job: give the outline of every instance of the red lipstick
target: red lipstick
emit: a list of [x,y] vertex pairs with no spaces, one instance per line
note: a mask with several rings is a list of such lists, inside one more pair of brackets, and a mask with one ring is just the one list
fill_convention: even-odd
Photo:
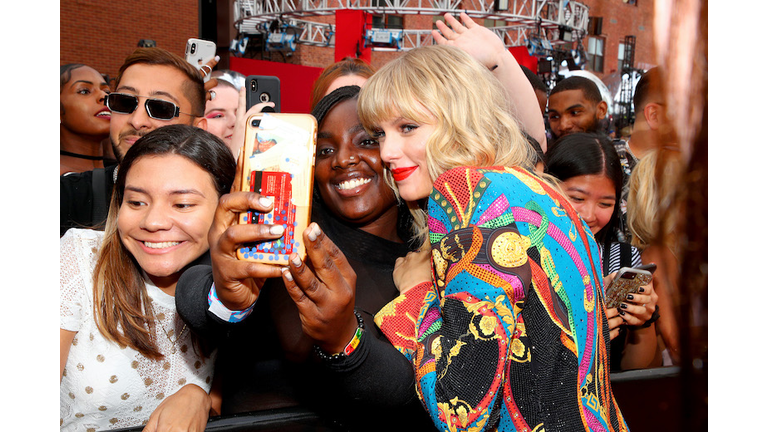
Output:
[[413,166],[411,167],[399,168],[391,169],[393,177],[396,182],[402,181],[409,177],[419,166]]

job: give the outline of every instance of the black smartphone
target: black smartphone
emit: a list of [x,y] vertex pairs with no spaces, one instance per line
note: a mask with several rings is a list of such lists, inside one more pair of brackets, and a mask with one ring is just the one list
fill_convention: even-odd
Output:
[[266,107],[262,112],[280,112],[280,81],[278,77],[274,76],[261,76],[251,75],[246,78],[246,110],[259,103],[270,102],[274,102],[274,108],[270,107]]

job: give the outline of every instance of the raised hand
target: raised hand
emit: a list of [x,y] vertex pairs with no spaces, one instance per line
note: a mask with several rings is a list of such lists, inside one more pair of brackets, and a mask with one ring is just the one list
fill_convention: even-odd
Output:
[[252,262],[238,259],[237,250],[244,243],[273,240],[281,237],[284,233],[283,225],[249,224],[237,224],[239,213],[251,210],[266,212],[272,208],[272,201],[253,192],[234,192],[223,196],[220,200],[208,235],[214,280],[217,294],[221,302],[230,310],[245,310],[254,303],[267,278],[280,277],[281,272],[278,266]]
[[452,15],[447,12],[444,16],[445,21],[436,21],[437,30],[432,30],[433,39],[440,45],[452,45],[460,48],[471,55],[489,69],[499,65],[505,53],[509,54],[500,38],[491,30],[474,22],[466,13],[460,13],[461,23]]
[[322,231],[317,223],[313,223],[302,233],[307,252],[307,259],[304,263],[296,253],[291,256],[289,266],[283,270],[283,278],[288,293],[298,307],[304,333],[313,339],[322,350],[330,354],[341,352],[354,334],[357,327],[357,321],[354,314],[356,279],[356,274],[341,251]]
[[474,22],[467,14],[462,12],[460,16],[461,22],[447,12],[444,16],[445,22],[439,21],[435,22],[438,30],[432,30],[433,37],[438,44],[455,46],[465,51],[490,70],[499,80],[506,91],[510,105],[510,112],[518,121],[522,130],[538,141],[542,150],[546,153],[547,147],[546,132],[540,106],[532,86],[517,61],[498,36],[491,30]]

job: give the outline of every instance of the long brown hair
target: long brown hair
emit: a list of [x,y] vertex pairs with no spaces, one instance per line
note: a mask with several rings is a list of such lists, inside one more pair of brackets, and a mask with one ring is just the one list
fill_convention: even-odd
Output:
[[104,238],[94,272],[94,315],[97,326],[105,338],[123,347],[129,346],[149,358],[157,360],[164,356],[159,352],[155,339],[155,316],[144,282],[141,269],[134,258],[121,242],[117,227],[117,216],[122,203],[127,175],[133,165],[142,157],[172,154],[187,158],[209,173],[219,196],[228,192],[234,179],[236,165],[231,153],[224,143],[212,134],[196,127],[185,125],[169,125],[155,130],[142,137],[129,149],[119,167],[106,225]]

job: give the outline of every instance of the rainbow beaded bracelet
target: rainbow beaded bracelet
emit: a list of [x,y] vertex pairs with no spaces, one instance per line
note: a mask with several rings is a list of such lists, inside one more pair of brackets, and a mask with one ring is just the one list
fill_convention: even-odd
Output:
[[358,321],[358,326],[351,340],[341,352],[330,355],[324,352],[321,348],[314,344],[314,350],[316,354],[321,360],[334,363],[342,360],[352,355],[360,344],[362,338],[364,327],[364,321],[360,314],[355,310],[353,311]]

